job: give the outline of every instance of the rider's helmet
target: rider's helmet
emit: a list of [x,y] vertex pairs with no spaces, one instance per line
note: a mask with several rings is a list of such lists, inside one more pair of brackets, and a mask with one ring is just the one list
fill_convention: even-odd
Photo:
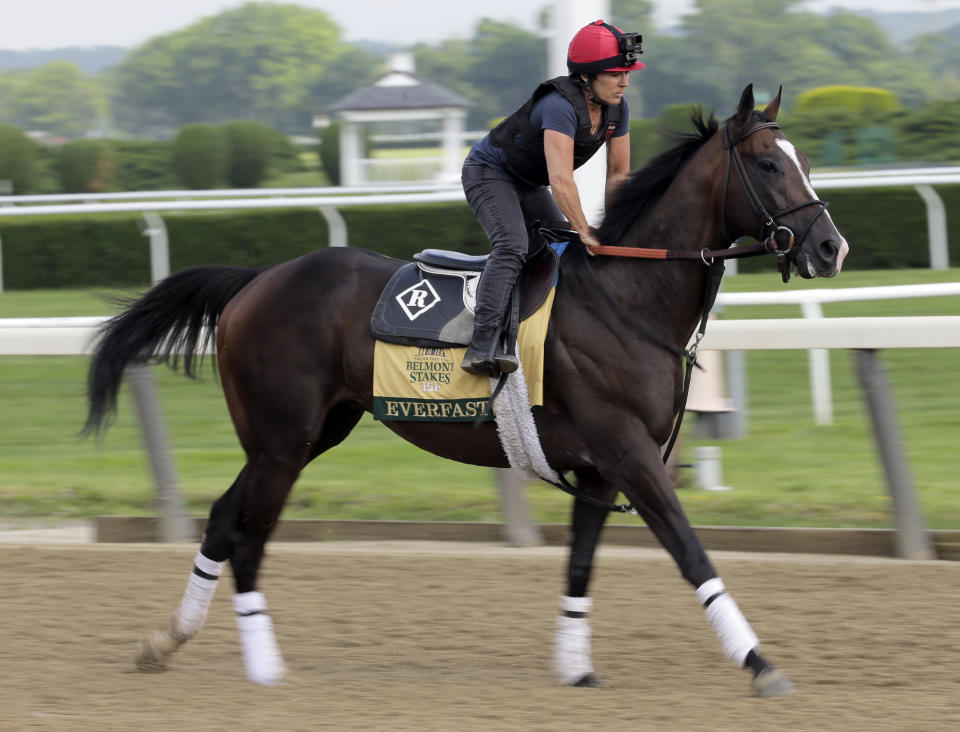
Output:
[[630,71],[644,68],[645,64],[639,62],[639,56],[642,52],[641,48],[642,36],[636,33],[624,33],[620,29],[601,20],[597,20],[578,31],[571,41],[568,48],[567,63],[570,74],[592,74],[604,71]]

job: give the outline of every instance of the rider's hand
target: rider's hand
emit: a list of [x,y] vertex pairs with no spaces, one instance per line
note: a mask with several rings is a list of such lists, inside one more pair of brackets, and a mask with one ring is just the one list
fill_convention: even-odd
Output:
[[581,241],[585,246],[585,249],[588,255],[592,256],[596,256],[591,247],[600,246],[600,242],[597,240],[592,231],[589,230],[584,232],[580,232],[579,234]]

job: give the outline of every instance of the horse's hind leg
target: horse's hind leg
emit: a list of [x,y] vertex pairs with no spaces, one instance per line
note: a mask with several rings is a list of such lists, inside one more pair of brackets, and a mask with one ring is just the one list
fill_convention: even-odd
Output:
[[246,446],[250,459],[246,467],[241,491],[235,503],[228,543],[230,548],[229,559],[234,576],[236,591],[233,600],[242,647],[246,674],[250,680],[266,685],[274,685],[283,679],[285,668],[275,638],[264,595],[257,590],[257,579],[266,543],[277,522],[288,495],[303,466],[316,456],[339,443],[348,435],[363,414],[362,408],[356,404],[340,403],[326,411],[319,436],[288,433],[279,442],[274,434],[267,442],[268,448],[258,451]]
[[[169,656],[185,642],[197,634],[203,625],[224,563],[229,560],[234,574],[236,593],[233,599],[248,678],[264,685],[279,683],[284,674],[284,665],[276,643],[264,596],[255,589],[265,544],[278,519],[291,488],[304,464],[317,455],[341,442],[358,422],[364,411],[357,405],[336,405],[327,412],[321,436],[312,442],[288,438],[281,441],[287,449],[276,446],[251,458],[232,485],[213,505],[202,544],[198,553],[182,599],[166,630],[154,633],[142,642],[135,662],[141,671],[155,671],[165,668]],[[288,452],[287,458],[275,457]]]
[[[594,556],[601,532],[608,515],[607,509],[574,498],[572,513],[570,553],[567,569],[567,594],[561,598],[560,613],[557,618],[554,654],[554,669],[562,684],[584,687],[598,685],[591,659],[591,631],[589,616],[593,603],[587,592],[592,570]],[[604,489],[595,472],[577,472],[577,486],[599,500],[608,501],[614,498],[611,491]]]
[[174,613],[167,628],[162,631],[157,631],[141,641],[136,658],[137,669],[148,672],[164,670],[170,655],[200,631],[204,623],[225,562],[229,558],[231,547],[231,534],[246,471],[245,467],[229,489],[213,504],[202,544],[194,560],[194,565],[180,604]]
[[229,490],[214,503],[203,540],[181,601],[166,630],[155,632],[141,642],[136,661],[138,669],[145,671],[163,670],[170,655],[199,632],[203,625],[225,561],[230,560],[237,590],[233,600],[248,679],[267,685],[278,683],[284,676],[285,670],[263,594],[256,591],[256,578],[266,542],[300,469],[261,455],[258,460],[247,463]]

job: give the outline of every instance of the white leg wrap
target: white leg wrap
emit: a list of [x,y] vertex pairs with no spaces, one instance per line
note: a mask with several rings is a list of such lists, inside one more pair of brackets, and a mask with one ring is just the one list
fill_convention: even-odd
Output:
[[286,671],[275,637],[271,619],[266,613],[266,604],[264,594],[257,592],[247,592],[233,595],[234,608],[237,613],[237,624],[242,646],[246,675],[251,681],[268,686],[278,684],[282,679]]
[[707,581],[696,590],[699,601],[706,605],[705,612],[720,640],[726,656],[742,667],[748,653],[758,646],[758,639],[734,600],[726,591],[722,579],[714,578]]
[[[204,624],[224,563],[211,560],[198,551],[194,563],[195,570],[190,576],[180,605],[175,612],[170,625],[170,636],[181,643],[197,634]],[[198,571],[207,576],[201,576]]]
[[557,617],[556,632],[556,641],[554,657],[554,668],[562,684],[573,685],[594,671],[591,659],[591,631],[588,616],[593,604],[592,598],[586,597],[579,598],[563,597],[561,601],[561,614]]

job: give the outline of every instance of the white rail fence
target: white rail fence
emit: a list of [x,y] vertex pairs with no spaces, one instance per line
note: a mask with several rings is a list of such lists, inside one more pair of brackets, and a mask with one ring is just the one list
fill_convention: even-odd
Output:
[[[121,193],[0,196],[0,222],[5,217],[121,212],[138,212],[144,215],[143,234],[149,237],[152,280],[156,282],[170,272],[167,232],[158,213],[165,211],[197,211],[310,207],[318,209],[329,224],[329,246],[347,246],[347,228],[338,208],[375,205],[456,202],[464,199],[461,186],[395,185],[352,187],[333,187],[239,190],[129,192]],[[932,269],[948,269],[949,259],[945,206],[932,185],[960,184],[960,167],[946,167],[842,172],[812,175],[813,185],[819,190],[903,186],[913,186],[924,201],[927,213],[930,264]],[[0,239],[0,292],[3,292],[3,253]]]
[[[800,306],[803,319],[823,319],[822,305],[828,303],[955,296],[960,294],[960,282],[946,283],[790,291],[786,289],[776,291],[744,293],[719,293],[717,307],[734,306],[794,305]],[[828,425],[833,423],[832,394],[828,347],[811,346],[808,354],[813,413],[817,424]],[[781,336],[769,326],[754,326],[766,330],[770,343],[781,344],[788,338],[793,339],[801,330],[794,325]],[[823,337],[840,319],[832,318],[823,326],[814,326],[817,340]],[[909,347],[910,333],[898,331],[893,337],[905,347]],[[833,348],[857,348],[857,333],[851,332],[852,341],[845,345],[838,343]],[[723,321],[712,321],[710,331],[724,328]],[[733,379],[745,379],[742,373],[731,374]],[[960,313],[960,299],[955,308]],[[736,362],[742,372],[742,362]],[[742,412],[745,405],[738,404]],[[865,319],[869,322],[882,319]],[[873,334],[878,339],[882,334]],[[754,348],[765,348],[762,344]]]
[[[923,558],[933,557],[930,541],[914,492],[884,371],[875,351],[888,348],[960,348],[960,315],[889,318],[866,318],[723,320],[713,322],[702,344],[703,349],[722,350],[781,349],[856,349],[860,380],[871,413],[878,450],[882,458],[897,525],[897,552],[902,557]],[[162,537],[172,540],[189,537],[188,525],[170,460],[165,430],[157,408],[154,389],[146,366],[127,374],[140,415],[141,427],[154,474]],[[74,318],[26,318],[0,319],[0,355],[59,355],[90,354],[98,325],[105,319],[101,317]],[[519,518],[505,513],[505,524],[529,522],[525,513]],[[525,527],[514,525],[513,531],[523,531]],[[524,503],[514,510],[526,511]]]

